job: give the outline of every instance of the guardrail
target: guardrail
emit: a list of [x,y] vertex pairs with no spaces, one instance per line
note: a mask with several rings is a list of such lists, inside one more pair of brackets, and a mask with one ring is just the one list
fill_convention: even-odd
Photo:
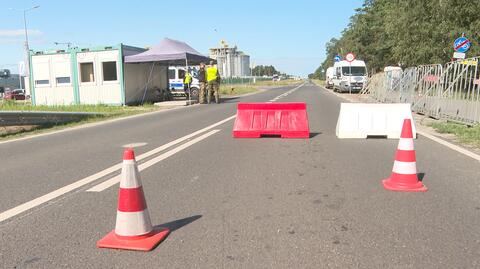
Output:
[[62,123],[74,122],[82,120],[86,118],[93,117],[103,116],[104,114],[100,113],[88,112],[55,112],[33,111],[0,111],[0,126],[12,126],[31,125],[64,124]]
[[469,59],[450,62],[444,66],[440,65],[426,65],[408,68],[397,74],[388,71],[376,74],[370,79],[372,81],[362,93],[368,94],[380,102],[403,103],[411,103],[413,111],[435,118],[441,118],[455,121],[470,125],[480,123],[480,73],[479,68],[480,57],[475,57]]

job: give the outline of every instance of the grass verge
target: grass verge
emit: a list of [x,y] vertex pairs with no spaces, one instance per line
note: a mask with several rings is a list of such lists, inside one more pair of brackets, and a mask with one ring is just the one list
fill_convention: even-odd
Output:
[[102,113],[102,115],[89,117],[80,121],[63,124],[54,124],[34,126],[16,126],[0,127],[0,141],[24,137],[28,135],[33,135],[53,131],[59,130],[84,124],[102,121],[110,119],[123,117],[159,110],[164,108],[155,106],[152,104],[146,104],[142,106],[131,106],[126,107],[118,106],[96,105],[83,105],[61,106],[33,106],[29,104],[10,102],[0,103],[0,110],[7,111],[51,111],[74,112],[91,112]]
[[270,80],[264,81],[258,81],[254,84],[252,85],[259,86],[285,86],[297,84],[302,82],[301,80],[285,79],[287,80],[274,81]]
[[220,84],[220,95],[240,95],[254,92],[258,91],[262,87],[267,87],[276,86],[278,87],[292,85],[302,82],[298,80],[290,80],[274,81],[268,80],[270,81],[259,81],[253,84]]
[[146,104],[142,106],[120,106],[96,105],[68,105],[48,106],[42,105],[34,106],[29,103],[22,103],[10,101],[5,101],[7,102],[0,103],[0,111],[43,111],[66,112],[85,112],[108,113],[112,114],[118,113],[122,114],[131,112],[134,113],[141,111],[149,111],[157,108],[152,104]]
[[460,142],[471,145],[477,148],[480,148],[480,125],[478,125],[471,127],[455,123],[447,122],[435,122],[430,124],[430,126],[440,133],[444,133],[453,134],[457,137]]
[[246,84],[244,85],[240,84],[236,84],[234,85],[221,85],[220,88],[220,94],[223,95],[240,95],[254,92],[258,91],[258,87],[251,85]]
[[312,79],[311,81],[318,86],[324,87],[325,86],[325,82],[324,80]]

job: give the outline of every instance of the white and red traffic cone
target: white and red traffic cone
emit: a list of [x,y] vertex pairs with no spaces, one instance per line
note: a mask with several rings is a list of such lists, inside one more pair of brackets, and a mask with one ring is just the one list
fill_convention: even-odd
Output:
[[97,242],[97,247],[102,248],[108,248],[134,250],[149,251],[156,247],[169,233],[168,228],[153,228],[151,222],[136,162],[133,149],[125,149],[123,157],[123,164],[121,176],[117,212],[116,224],[115,229],[108,234],[103,238]]
[[397,150],[394,164],[390,178],[383,180],[383,185],[385,189],[394,191],[413,192],[424,192],[428,190],[419,179],[418,181],[416,166],[416,156],[414,148],[411,120],[409,119],[405,119],[403,124],[402,131]]

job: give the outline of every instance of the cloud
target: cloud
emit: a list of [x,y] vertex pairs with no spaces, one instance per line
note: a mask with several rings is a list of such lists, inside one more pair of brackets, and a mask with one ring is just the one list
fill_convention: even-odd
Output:
[[[8,38],[23,37],[25,34],[25,30],[23,29],[15,29],[11,30],[7,29],[0,29],[0,38]],[[34,29],[28,29],[28,35],[34,36],[38,36],[42,35],[42,32],[38,30]]]

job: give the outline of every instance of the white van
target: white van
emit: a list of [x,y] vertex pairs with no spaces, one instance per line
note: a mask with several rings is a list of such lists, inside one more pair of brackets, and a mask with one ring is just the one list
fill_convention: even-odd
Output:
[[334,69],[335,71],[334,67],[328,67],[326,71],[326,88],[329,89],[333,88],[333,83]]
[[[188,93],[184,89],[184,83],[183,83],[185,75],[185,70],[186,70],[184,66],[170,66],[168,70],[169,87],[173,96],[183,96],[188,98]],[[192,82],[190,88],[192,94],[191,98],[197,98],[198,96],[200,86],[199,82],[197,78],[197,70],[194,68],[189,68],[189,71],[192,77]]]
[[365,62],[361,60],[355,60],[351,63],[347,61],[344,60],[334,63],[334,69],[333,84],[334,91],[345,92],[360,92],[363,88],[367,80],[367,70]]

